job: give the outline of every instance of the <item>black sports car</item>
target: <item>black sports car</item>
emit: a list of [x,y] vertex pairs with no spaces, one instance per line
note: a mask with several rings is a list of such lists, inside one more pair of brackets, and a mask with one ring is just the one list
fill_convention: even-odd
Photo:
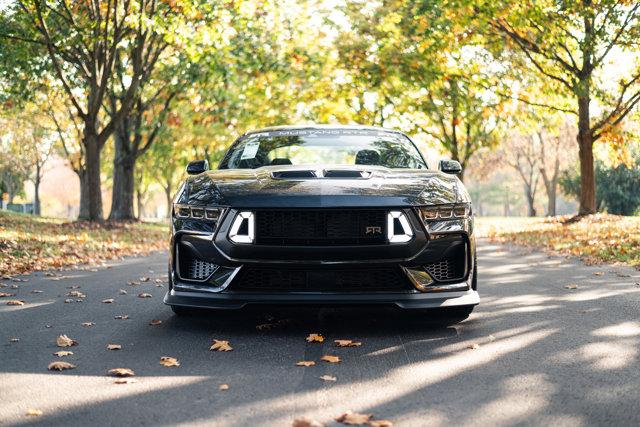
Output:
[[467,316],[479,302],[472,210],[469,195],[456,175],[462,169],[457,161],[440,161],[439,171],[431,170],[410,138],[399,132],[375,127],[347,126],[299,126],[268,128],[243,134],[230,148],[216,170],[209,170],[207,161],[192,161],[187,168],[189,176],[176,195],[173,208],[169,291],[164,300],[179,315],[193,308],[236,309],[251,304],[390,304],[406,309],[446,308],[458,315]]

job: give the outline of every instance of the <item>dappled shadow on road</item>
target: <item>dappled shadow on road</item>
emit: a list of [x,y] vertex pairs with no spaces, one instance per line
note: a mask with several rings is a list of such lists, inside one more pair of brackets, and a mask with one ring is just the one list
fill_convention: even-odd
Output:
[[[41,362],[32,369],[1,366],[6,379],[5,405],[19,401],[25,375],[35,375],[56,391],[89,386],[84,396],[69,400],[36,418],[23,421],[51,424],[119,423],[164,425],[187,422],[221,425],[289,425],[295,416],[304,415],[327,423],[347,409],[414,425],[477,424],[510,425],[535,420],[535,424],[634,424],[639,420],[635,408],[640,397],[640,322],[637,315],[640,304],[640,290],[633,272],[610,267],[586,267],[576,262],[484,243],[479,249],[481,305],[470,318],[460,323],[411,315],[393,309],[260,307],[234,312],[183,317],[171,316],[166,309],[149,308],[144,316],[162,318],[163,325],[152,328],[141,322],[121,323],[113,336],[126,345],[120,355],[108,353],[92,363],[80,359],[78,370],[53,374],[44,373]],[[104,371],[118,363],[135,369],[140,383],[121,386],[104,376]],[[229,353],[208,352],[211,339],[228,339],[235,350]],[[183,363],[179,368],[164,368],[156,362],[163,355],[175,356]],[[360,348],[336,348],[333,339],[352,339],[364,342]],[[303,339],[311,332],[321,333],[328,339],[323,343],[308,343]],[[324,353],[341,356],[341,364],[330,364],[318,361]],[[315,360],[318,365],[307,368],[295,367],[298,360]],[[322,382],[318,377],[325,374],[338,377],[336,382]],[[124,419],[105,420],[105,414],[123,414]],[[221,382],[231,385],[226,393],[216,390]],[[80,346],[92,345],[88,336]],[[28,407],[38,405],[38,396]],[[564,288],[575,283],[578,289]]]

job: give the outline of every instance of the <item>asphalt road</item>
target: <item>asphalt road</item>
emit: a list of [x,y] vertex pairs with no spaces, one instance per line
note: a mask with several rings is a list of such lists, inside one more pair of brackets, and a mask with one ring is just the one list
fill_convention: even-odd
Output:
[[[348,410],[374,414],[375,418],[393,420],[395,425],[640,425],[640,284],[640,272],[626,267],[586,266],[576,261],[481,242],[479,253],[481,304],[468,320],[454,325],[384,309],[300,309],[264,308],[219,315],[177,319],[161,301],[167,286],[154,280],[165,279],[166,254],[130,259],[94,271],[72,270],[55,279],[39,272],[26,277],[28,282],[1,281],[9,286],[0,291],[13,292],[27,303],[23,306],[9,306],[0,298],[0,424],[86,425],[290,425],[296,417],[305,416],[333,426],[333,418]],[[78,365],[76,370],[49,372],[46,365],[57,359],[55,340],[62,333],[78,341],[71,356],[59,359]],[[118,367],[134,369],[138,383],[117,385],[105,372]],[[77,285],[86,296],[83,302],[65,303],[67,287]],[[208,351],[213,339],[228,340],[235,351],[225,353]],[[361,347],[335,348],[333,339],[351,339],[363,342]],[[161,356],[176,357],[182,365],[169,368],[158,364]],[[323,354],[338,355],[343,361],[335,365],[318,360]],[[323,333],[325,343],[306,343],[308,333]],[[294,366],[299,360],[316,360],[315,367]],[[31,408],[44,412],[39,418],[24,415]],[[126,282],[149,276],[150,281],[132,286]],[[256,330],[256,324],[273,323],[272,330]],[[123,345],[119,352],[105,349],[111,343]],[[336,376],[336,382],[321,381],[321,375]],[[159,326],[148,325],[154,318],[163,321]],[[150,293],[152,298],[138,298],[139,293]],[[128,320],[113,319],[118,315],[130,315]],[[217,389],[222,383],[230,385],[227,391]],[[82,322],[95,322],[90,328],[82,326]],[[113,297],[111,305],[100,302]],[[578,289],[565,289],[575,283]]]

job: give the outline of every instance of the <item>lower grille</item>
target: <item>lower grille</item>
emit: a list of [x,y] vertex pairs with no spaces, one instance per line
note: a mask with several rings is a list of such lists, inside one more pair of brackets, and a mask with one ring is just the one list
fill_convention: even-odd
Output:
[[438,262],[428,264],[424,266],[425,270],[437,281],[449,281],[458,279],[462,279],[465,275],[465,258],[462,257],[458,259],[454,259],[448,258]]
[[308,209],[304,210],[259,210],[255,211],[256,245],[279,245],[302,246],[309,245],[322,246],[384,244],[386,240],[386,211],[382,210],[362,209]]
[[185,279],[198,280],[202,280],[206,279],[213,274],[218,267],[217,265],[212,263],[196,259],[192,259],[190,263],[187,271],[188,277]]
[[369,270],[360,270],[278,269],[245,267],[240,273],[238,278],[231,284],[230,291],[255,292],[283,291],[288,292],[405,292],[413,289],[403,274],[397,269],[390,268]]

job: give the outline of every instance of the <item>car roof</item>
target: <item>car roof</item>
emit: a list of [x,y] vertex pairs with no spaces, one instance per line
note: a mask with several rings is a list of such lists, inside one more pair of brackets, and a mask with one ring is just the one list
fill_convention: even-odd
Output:
[[286,130],[320,129],[333,129],[338,130],[342,129],[347,130],[366,130],[386,132],[396,133],[404,135],[402,132],[395,130],[376,126],[358,125],[338,125],[316,124],[303,124],[301,125],[294,125],[272,126],[248,131],[242,136],[256,133],[273,131]]

